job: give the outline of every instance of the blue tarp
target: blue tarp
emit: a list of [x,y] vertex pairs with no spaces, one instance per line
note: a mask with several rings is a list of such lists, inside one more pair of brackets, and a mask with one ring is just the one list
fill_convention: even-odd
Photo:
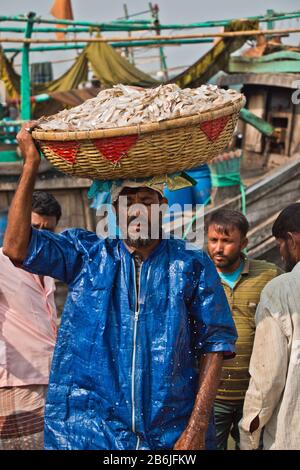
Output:
[[97,449],[114,450],[147,449],[171,449],[185,428],[192,411],[198,387],[198,361],[201,354],[211,352],[233,353],[236,332],[224,292],[214,265],[203,251],[187,250],[185,243],[179,240],[162,240],[157,248],[142,264],[140,276],[140,292],[136,292],[134,260],[120,239],[100,239],[93,233],[76,229],[57,234],[33,229],[27,258],[24,263],[26,270],[42,275],[49,275],[69,284],[69,292],[63,314],[53,361],[45,413],[45,449]]

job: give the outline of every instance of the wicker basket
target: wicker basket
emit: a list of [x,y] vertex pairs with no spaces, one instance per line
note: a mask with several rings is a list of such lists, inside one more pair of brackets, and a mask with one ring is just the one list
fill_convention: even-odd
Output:
[[33,131],[32,136],[38,143],[45,157],[59,170],[70,175],[103,180],[134,178],[164,175],[190,169],[208,162],[222,151],[230,141],[237,122],[239,112],[246,102],[241,94],[240,99],[226,106],[212,111],[186,117],[142,125],[93,131],[63,132],[44,131],[37,129]]

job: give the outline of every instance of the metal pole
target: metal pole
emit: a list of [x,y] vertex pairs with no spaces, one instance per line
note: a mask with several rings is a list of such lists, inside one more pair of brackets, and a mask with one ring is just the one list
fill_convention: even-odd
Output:
[[[143,41],[127,42],[126,41],[122,42],[112,43],[111,46],[115,48],[128,47],[138,47],[157,46],[157,44],[161,44],[165,46],[177,46],[189,44],[211,43],[215,40],[207,38],[208,39],[191,39],[171,40],[167,40],[159,42],[155,41],[156,40],[144,42]],[[67,50],[82,49],[86,47],[86,44],[76,44],[72,45],[61,45],[47,46],[34,46],[30,48],[30,52],[42,52],[46,51]],[[5,53],[21,52],[23,48],[7,48],[3,49]]]
[[[126,56],[129,59],[130,56],[130,61],[133,65],[134,63],[134,54],[132,49],[129,51],[128,47],[125,48]],[[126,2],[123,6],[126,20],[129,20],[128,8]],[[129,30],[128,32],[128,38],[132,37],[131,36],[131,32]]]
[[[270,20],[267,20],[267,29],[273,29],[274,27],[274,21]],[[268,9],[267,12],[267,18],[271,17],[274,18],[274,10],[272,9]]]
[[[268,30],[272,30],[274,27],[274,21],[270,20],[271,21],[267,21],[267,28]],[[273,17],[274,15],[274,10],[270,9],[268,9],[267,12],[267,17],[270,16],[268,17]],[[267,38],[268,40],[272,38],[272,36],[271,35],[267,35]]]
[[[29,53],[30,43],[24,43],[22,50],[22,63],[21,86],[21,120],[29,120],[31,116],[30,91],[30,82],[29,59]],[[30,38],[31,36],[34,24],[33,21],[28,21],[25,30],[25,38]],[[31,11],[28,15],[28,19],[33,20],[36,14]]]
[[[149,2],[149,5],[154,21],[155,28],[157,36],[159,36],[161,32],[158,14],[158,5],[153,6],[151,2]],[[163,47],[159,47],[160,61],[160,67],[163,74],[164,81],[168,81],[169,77],[168,78],[168,73],[166,61],[166,56],[165,58]]]
[[[226,32],[221,33],[219,32],[215,33],[191,34],[167,35],[143,36],[139,36],[127,38],[127,42],[141,41],[148,42],[155,39],[158,42],[162,42],[168,40],[193,39],[218,37],[222,38],[233,37],[250,37],[271,34],[285,34],[298,33],[300,32],[300,28],[288,28],[286,29],[260,30],[254,30]],[[123,41],[123,37],[103,37],[64,39],[39,39],[23,38],[23,39],[4,37],[0,37],[0,43],[28,43],[45,44],[70,43],[83,42],[90,43],[97,42],[114,43]]]

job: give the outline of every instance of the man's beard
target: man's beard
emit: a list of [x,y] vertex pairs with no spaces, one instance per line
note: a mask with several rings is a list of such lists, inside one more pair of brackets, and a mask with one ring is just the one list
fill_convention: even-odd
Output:
[[[134,235],[131,235],[129,229],[128,229],[126,243],[130,246],[134,248],[140,248],[149,246],[154,242],[157,240],[157,238],[152,238],[151,235],[151,225],[148,221],[144,221],[141,228],[140,232],[135,232]],[[162,238],[162,229],[161,222],[158,228],[158,240]],[[135,220],[134,216],[133,218],[128,218],[128,228],[131,222]],[[144,226],[144,230],[143,232],[143,228]]]
[[129,236],[128,236],[126,240],[127,245],[134,248],[140,248],[149,246],[154,241],[150,238],[146,238],[148,239],[142,238],[133,238]]
[[237,262],[241,257],[241,253],[239,251],[239,253],[232,257],[227,257],[223,255],[219,255],[223,257],[223,260],[220,262],[216,261],[213,256],[213,259],[214,263],[217,268],[229,268]]
[[285,263],[285,271],[287,272],[291,272],[295,266],[296,266],[297,262],[292,256],[289,250],[288,245],[285,241],[285,246],[286,256],[284,257]]

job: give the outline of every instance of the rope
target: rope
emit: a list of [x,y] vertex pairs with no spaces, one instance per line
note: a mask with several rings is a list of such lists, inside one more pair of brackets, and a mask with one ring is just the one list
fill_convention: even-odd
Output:
[[[228,173],[223,175],[211,173],[212,186],[217,187],[228,187],[238,185],[240,186],[241,199],[242,207],[242,213],[246,216],[246,199],[245,186],[241,180],[240,173],[238,172],[236,173]],[[183,240],[185,240],[189,232],[198,216],[199,211],[203,208],[199,208],[196,212],[184,233]],[[204,207],[208,204],[210,200],[209,196],[208,198],[204,203]]]
[[[198,216],[199,211],[203,209],[202,208],[201,206],[196,212],[191,221],[188,225],[188,226],[183,235],[183,240],[185,240],[189,232]],[[209,196],[204,203],[204,207],[205,206],[210,202],[210,196]]]
[[240,189],[241,197],[241,205],[242,205],[241,209],[243,214],[246,215],[246,198],[245,187],[241,179],[240,174],[239,172],[231,172],[233,173],[219,174],[215,173],[211,173],[212,186],[217,187],[228,187],[232,186],[239,185]]

